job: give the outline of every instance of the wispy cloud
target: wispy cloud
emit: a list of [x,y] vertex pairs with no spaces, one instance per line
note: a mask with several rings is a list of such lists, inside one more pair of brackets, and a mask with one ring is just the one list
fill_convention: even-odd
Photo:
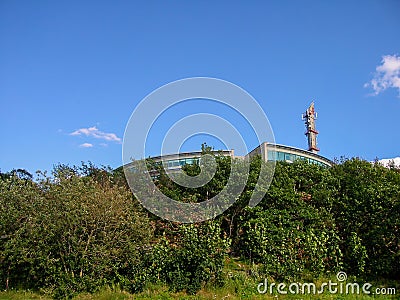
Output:
[[84,135],[89,137],[93,137],[99,139],[101,139],[107,141],[111,141],[120,143],[121,142],[121,138],[119,138],[116,134],[112,133],[106,133],[101,131],[95,126],[87,128],[81,128],[71,133],[70,134],[70,135],[75,136]]
[[84,148],[89,148],[93,147],[93,144],[89,143],[84,143],[78,146]]
[[382,61],[380,65],[376,67],[376,71],[374,74],[374,78],[369,82],[364,85],[364,87],[371,87],[374,91],[374,95],[377,95],[382,92],[389,88],[393,88],[397,89],[399,93],[400,98],[400,56],[396,55],[386,55],[382,57]]

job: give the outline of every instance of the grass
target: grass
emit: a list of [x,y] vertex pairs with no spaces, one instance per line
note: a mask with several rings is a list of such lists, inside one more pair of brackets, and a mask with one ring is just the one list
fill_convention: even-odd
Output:
[[[158,289],[150,288],[142,292],[143,293],[133,295],[125,292],[106,289],[94,294],[81,294],[74,298],[77,300],[116,300],[139,299],[157,299],[161,300],[178,299],[186,300],[219,299],[231,300],[248,299],[269,299],[274,300],[281,299],[283,300],[287,299],[298,300],[314,299],[329,300],[335,299],[348,300],[371,299],[400,299],[400,295],[386,296],[349,295],[332,295],[328,294],[316,295],[277,295],[259,294],[255,291],[241,289],[239,293],[232,291],[227,291],[226,288],[210,290],[211,289],[203,289],[196,295],[187,295],[183,292],[179,293],[171,293],[165,286],[160,286]],[[34,299],[49,300],[53,298],[38,293],[23,291],[9,291],[5,292],[0,292],[0,299],[9,300],[27,300]]]
[[[257,266],[251,266],[242,261],[232,259],[228,259],[225,264],[225,268],[224,272],[226,276],[225,283],[222,287],[217,287],[211,284],[206,285],[195,295],[188,295],[184,292],[174,293],[169,291],[167,285],[157,284],[151,284],[146,287],[143,292],[136,294],[131,294],[116,288],[105,288],[95,294],[82,293],[75,297],[76,300],[102,300],[155,299],[164,300],[175,299],[190,300],[215,299],[234,300],[245,299],[296,300],[318,299],[325,300],[339,299],[344,300],[375,299],[400,299],[400,281],[377,281],[372,284],[371,291],[378,287],[393,287],[397,290],[395,295],[381,295],[333,294],[328,293],[313,295],[290,294],[286,295],[265,293],[260,295],[257,290],[257,286],[262,280],[257,268]],[[37,292],[12,290],[0,292],[0,300],[28,300],[32,299],[48,300],[52,299],[50,296],[44,295]],[[330,278],[320,278],[316,279],[309,275],[304,277],[303,282],[313,282],[318,286],[330,280],[337,282],[335,275]],[[355,282],[355,278],[348,278],[348,282]],[[363,283],[364,282],[360,282],[360,287]],[[269,277],[268,281],[272,282]]]

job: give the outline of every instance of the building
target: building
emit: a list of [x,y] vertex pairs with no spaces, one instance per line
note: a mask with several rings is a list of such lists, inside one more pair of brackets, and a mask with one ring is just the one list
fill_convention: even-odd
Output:
[[[306,130],[305,134],[308,140],[308,150],[301,149],[289,146],[277,144],[271,144],[264,142],[244,156],[246,158],[250,158],[256,155],[261,155],[261,158],[265,161],[283,161],[291,163],[297,160],[304,160],[310,163],[328,167],[332,166],[332,161],[318,154],[317,139],[318,132],[315,127],[316,114],[314,107],[314,102],[313,102],[302,116],[306,126]],[[188,152],[172,154],[161,156],[151,157],[152,160],[156,162],[163,162],[164,168],[169,171],[179,170],[183,165],[188,164],[198,163],[201,156],[201,151],[196,151],[192,152]],[[219,151],[214,151],[214,153],[225,156],[229,156],[235,159],[234,150],[221,150]]]
[[332,161],[324,157],[313,152],[289,146],[284,145],[263,143],[257,147],[246,155],[251,158],[256,155],[260,155],[264,161],[280,161],[293,162],[296,160],[304,160],[308,162],[320,165],[329,167],[332,165]]
[[[265,161],[283,161],[291,163],[297,160],[304,160],[310,163],[328,167],[332,166],[332,161],[320,155],[306,150],[284,145],[276,144],[269,144],[264,142],[246,155],[245,157],[250,158],[256,155],[261,155],[261,158]],[[195,151],[193,152],[186,152],[161,156],[151,157],[154,162],[163,162],[164,168],[169,171],[179,170],[184,165],[198,163],[201,156],[201,151]],[[215,154],[226,156],[242,158],[234,155],[234,150],[220,150],[218,151],[214,151]]]
[[[187,164],[191,164],[198,163],[202,154],[202,151],[195,151],[193,152],[183,152],[174,154],[170,154],[162,156],[149,157],[156,163],[163,162],[164,168],[170,171],[179,170],[183,165]],[[234,150],[221,150],[213,152],[217,154],[234,158]]]

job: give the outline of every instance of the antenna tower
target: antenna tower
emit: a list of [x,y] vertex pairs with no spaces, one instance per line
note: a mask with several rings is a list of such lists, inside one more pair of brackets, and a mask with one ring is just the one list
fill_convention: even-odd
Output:
[[317,119],[317,115],[314,109],[314,103],[313,101],[304,114],[302,114],[302,118],[305,122],[306,130],[305,135],[307,136],[308,140],[308,151],[310,151],[314,153],[318,153],[319,149],[317,147],[317,136],[319,132],[316,130],[315,125],[315,120]]

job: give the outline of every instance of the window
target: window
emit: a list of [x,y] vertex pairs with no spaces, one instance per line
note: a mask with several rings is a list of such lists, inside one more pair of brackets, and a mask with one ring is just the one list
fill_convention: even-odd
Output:
[[275,151],[268,150],[267,155],[268,161],[275,161],[277,158],[277,152]]
[[284,161],[285,160],[284,153],[282,152],[277,152],[277,160],[280,161]]

